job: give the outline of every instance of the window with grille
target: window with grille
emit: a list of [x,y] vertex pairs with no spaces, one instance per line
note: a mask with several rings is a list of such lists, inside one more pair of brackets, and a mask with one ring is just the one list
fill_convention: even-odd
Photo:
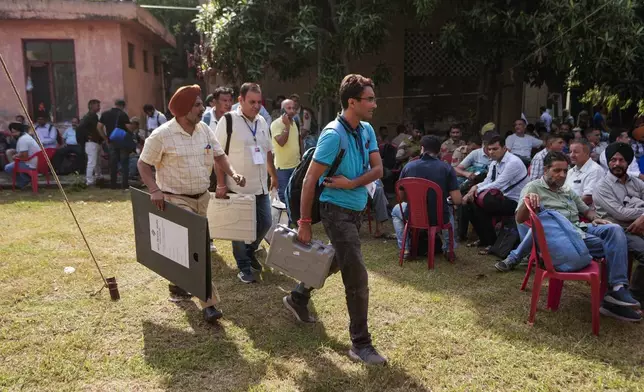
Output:
[[405,32],[404,69],[405,76],[425,76],[448,77],[455,76],[468,77],[477,75],[477,67],[473,63],[466,60],[456,60],[440,47],[439,38],[439,34],[427,31],[419,31],[409,30]]

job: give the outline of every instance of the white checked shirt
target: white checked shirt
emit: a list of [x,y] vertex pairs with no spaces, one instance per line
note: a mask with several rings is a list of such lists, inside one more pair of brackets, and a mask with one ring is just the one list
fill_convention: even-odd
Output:
[[210,175],[212,171],[215,157],[223,155],[224,152],[213,132],[204,122],[198,122],[192,135],[186,133],[174,118],[154,130],[146,140],[140,158],[144,162],[156,168],[156,181],[161,191],[180,195],[197,195],[206,192],[210,185]]
[[544,168],[543,163],[545,157],[549,151],[546,148],[536,153],[531,162],[529,180],[532,181],[537,179],[541,177],[544,173]]
[[[527,170],[522,160],[517,156],[509,152],[506,152],[500,163],[494,160],[490,163],[486,179],[477,188],[477,193],[487,189],[498,189],[503,192],[504,196],[517,202],[524,186],[529,182],[527,176]],[[506,189],[510,187],[513,187],[508,191]]]
[[[230,177],[226,175],[226,185],[230,191],[241,194],[252,195],[260,195],[269,193],[267,182],[268,177],[267,166],[268,158],[267,153],[272,151],[272,146],[268,124],[260,114],[253,120],[246,118],[241,111],[241,106],[236,109],[230,112],[233,121],[231,139],[229,149],[228,160],[236,172],[244,176],[246,180],[245,187],[240,187]],[[215,132],[216,138],[226,145],[227,136],[226,130],[227,120],[223,115],[219,120]],[[263,157],[263,163],[259,164],[254,163],[253,152],[258,147]],[[256,126],[256,132],[254,137],[252,131]]]
[[579,169],[576,165],[568,171],[565,184],[567,186],[580,197],[587,195],[593,195],[596,187],[605,176],[604,171],[601,166],[591,159],[590,159]]

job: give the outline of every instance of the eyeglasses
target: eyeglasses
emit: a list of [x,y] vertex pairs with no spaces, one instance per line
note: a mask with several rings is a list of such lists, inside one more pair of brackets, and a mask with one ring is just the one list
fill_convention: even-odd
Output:
[[376,97],[371,96],[369,97],[355,97],[353,98],[359,101],[365,100],[366,101],[369,103],[376,103],[377,99]]

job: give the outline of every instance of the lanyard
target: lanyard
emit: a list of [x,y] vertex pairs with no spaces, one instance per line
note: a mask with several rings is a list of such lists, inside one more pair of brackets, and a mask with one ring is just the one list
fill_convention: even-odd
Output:
[[250,127],[247,120],[244,117],[244,121],[248,128],[252,134],[255,141],[256,141],[257,121],[257,119],[254,123],[254,129]]
[[345,129],[346,133],[352,135],[356,140],[360,154],[363,167],[363,174],[367,172],[369,163],[368,158],[365,161],[365,156],[364,147],[362,143],[361,130],[361,125],[359,124],[356,130],[353,130],[346,120],[342,116],[338,116],[338,120],[342,125]]

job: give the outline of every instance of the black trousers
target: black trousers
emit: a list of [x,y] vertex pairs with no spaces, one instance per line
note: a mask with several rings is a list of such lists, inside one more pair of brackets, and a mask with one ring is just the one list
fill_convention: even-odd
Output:
[[[362,257],[359,233],[362,220],[362,212],[348,210],[329,203],[321,203],[321,219],[327,234],[335,250],[335,256],[330,269],[329,275],[340,271],[345,288],[346,301],[350,320],[349,330],[353,345],[357,348],[362,348],[371,344],[371,337],[368,330],[368,305],[369,299],[368,274]],[[297,304],[305,307],[308,303],[312,289],[305,287],[301,282],[291,293],[291,298]]]
[[492,220],[496,217],[506,220],[514,219],[515,211],[518,205],[516,201],[506,198],[505,197],[499,206],[490,207],[484,204],[482,208],[475,203],[471,203],[464,206],[464,213],[468,216],[479,239],[482,246],[492,246],[496,241],[497,236]]

